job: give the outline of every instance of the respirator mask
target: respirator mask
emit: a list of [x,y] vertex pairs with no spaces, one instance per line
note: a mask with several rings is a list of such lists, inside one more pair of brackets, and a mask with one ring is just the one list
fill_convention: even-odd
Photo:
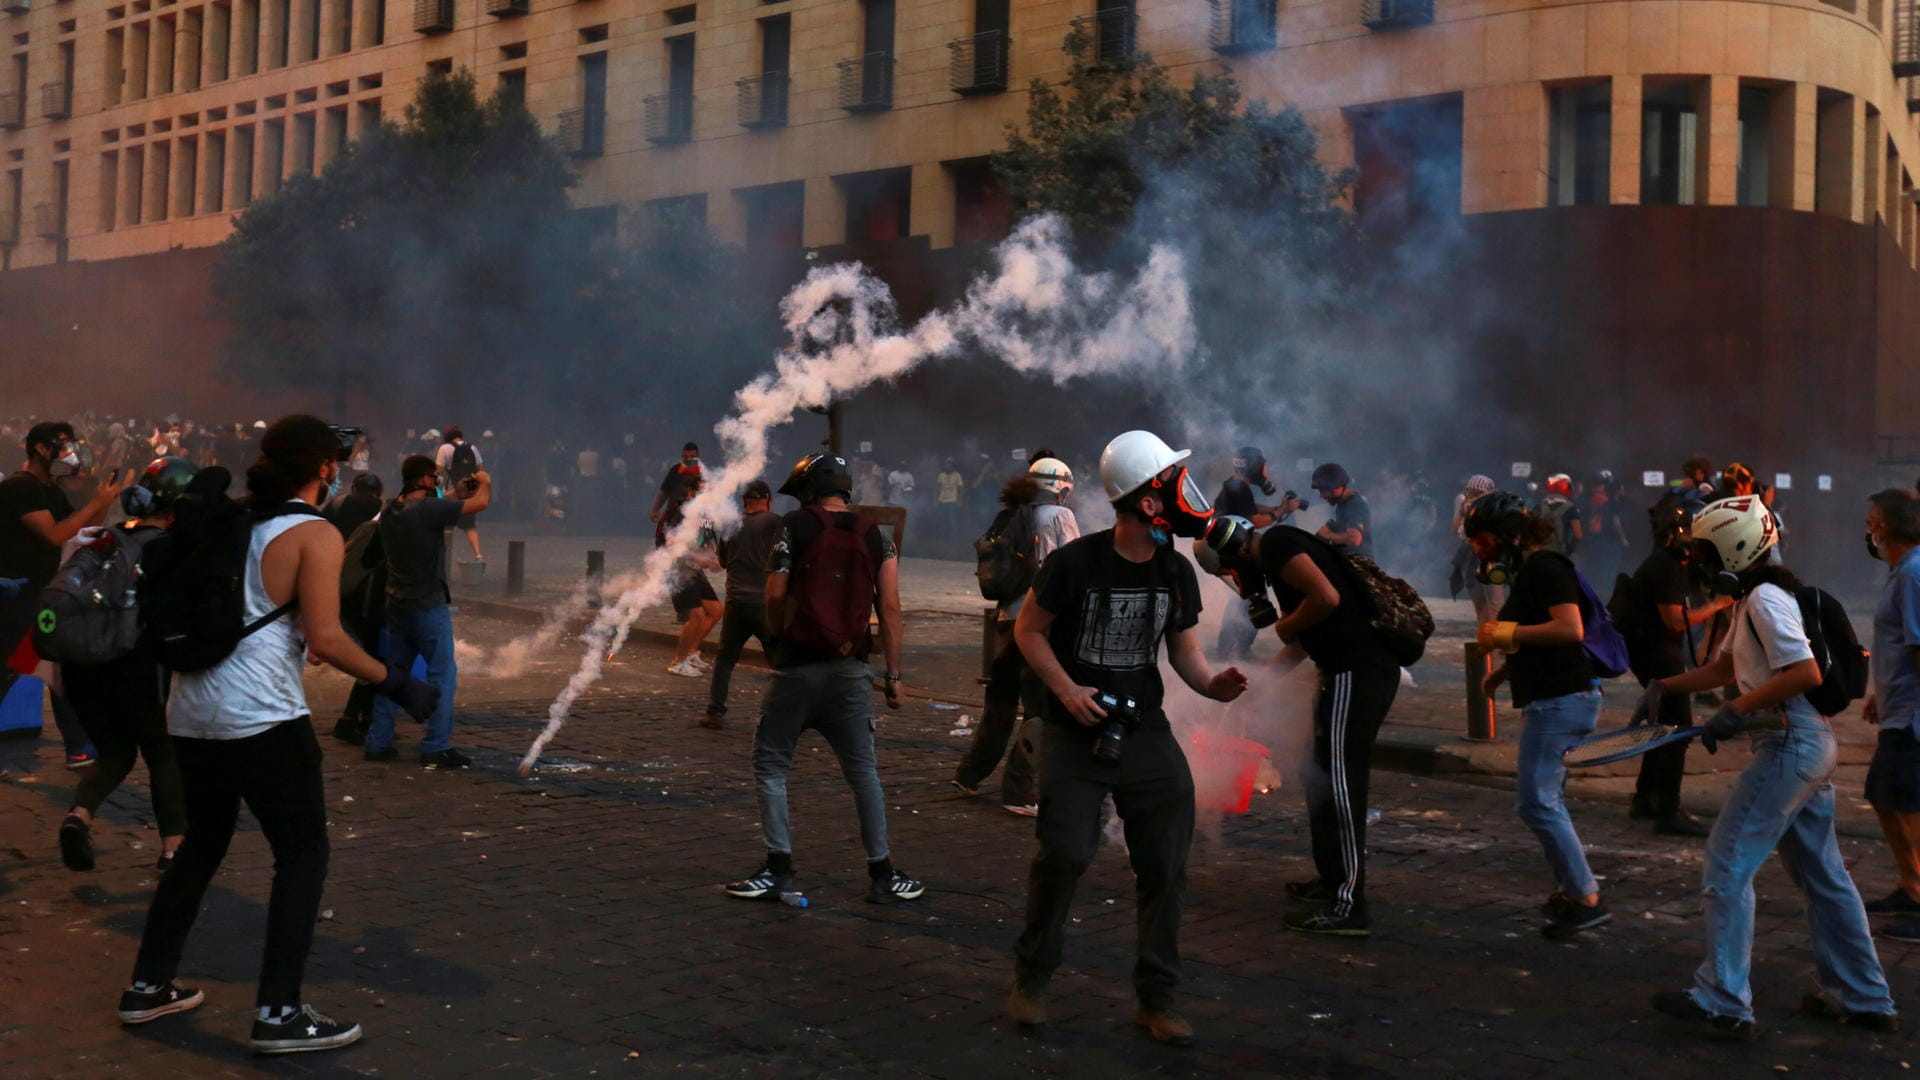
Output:
[[1268,585],[1255,553],[1256,532],[1245,518],[1223,515],[1211,520],[1202,539],[1194,545],[1195,559],[1201,569],[1227,582],[1248,604],[1247,617],[1256,629],[1266,629],[1278,621],[1279,615],[1268,594]]
[[1712,542],[1705,540],[1695,540],[1690,542],[1686,550],[1685,566],[1690,580],[1714,595],[1741,598],[1745,593],[1739,575],[1725,569],[1719,550]]
[[1510,546],[1490,534],[1481,533],[1469,537],[1468,541],[1477,559],[1475,578],[1480,584],[1491,586],[1503,586],[1511,583],[1518,569],[1517,555]]
[[[1187,468],[1178,466],[1172,477],[1165,479],[1157,477],[1141,488],[1140,494],[1155,494],[1162,505],[1158,516],[1148,518],[1157,543],[1167,545],[1173,537],[1198,539],[1204,536],[1213,517],[1212,506]],[[1139,510],[1139,504],[1136,496],[1135,512],[1145,517]]]

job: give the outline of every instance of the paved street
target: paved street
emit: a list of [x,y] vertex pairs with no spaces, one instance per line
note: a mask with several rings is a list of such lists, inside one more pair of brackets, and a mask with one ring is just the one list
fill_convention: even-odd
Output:
[[[1202,1041],[1187,1052],[1154,1046],[1130,1028],[1131,895],[1124,857],[1108,849],[1084,881],[1047,1034],[1022,1036],[999,1020],[1032,828],[989,802],[960,800],[946,783],[964,740],[949,735],[956,714],[919,703],[881,721],[881,753],[897,861],[931,888],[917,905],[867,906],[852,806],[824,744],[809,736],[795,774],[796,857],[811,909],[728,900],[717,885],[753,869],[761,852],[746,762],[761,677],[741,673],[733,724],[717,734],[694,726],[705,684],[663,675],[660,647],[636,642],[583,704],[531,780],[511,773],[575,655],[562,648],[514,679],[465,678],[458,744],[473,749],[477,768],[453,774],[362,762],[356,749],[326,741],[334,852],[324,916],[307,979],[316,1006],[366,1025],[366,1041],[343,1052],[276,1061],[251,1058],[245,1044],[271,867],[264,841],[251,829],[237,839],[191,943],[182,977],[209,992],[198,1012],[123,1031],[111,1012],[128,973],[151,884],[154,847],[141,770],[106,808],[95,834],[101,869],[81,876],[62,869],[52,840],[71,785],[51,743],[40,746],[39,772],[0,785],[0,1078],[315,1075],[422,1078],[582,1076],[1116,1077],[1121,1076],[1858,1076],[1898,1074],[1919,1052],[1910,1043],[1827,1026],[1793,1013],[1811,978],[1803,907],[1776,862],[1760,876],[1755,986],[1765,1037],[1751,1047],[1705,1044],[1668,1033],[1643,1002],[1654,989],[1683,986],[1701,954],[1698,845],[1651,838],[1613,802],[1578,802],[1574,811],[1619,918],[1614,926],[1566,945],[1540,939],[1533,909],[1551,887],[1539,852],[1500,790],[1382,772],[1372,801],[1385,817],[1371,837],[1376,932],[1370,940],[1310,940],[1280,930],[1284,882],[1310,874],[1297,789],[1292,783],[1206,830],[1193,855],[1185,936],[1187,1007]],[[1869,896],[1887,891],[1891,874],[1876,845],[1847,839],[1846,853]],[[1882,946],[1899,1003],[1920,1017],[1911,946]],[[344,696],[344,680],[324,674],[310,692],[324,727]],[[474,624],[478,637],[507,635],[507,626]]]

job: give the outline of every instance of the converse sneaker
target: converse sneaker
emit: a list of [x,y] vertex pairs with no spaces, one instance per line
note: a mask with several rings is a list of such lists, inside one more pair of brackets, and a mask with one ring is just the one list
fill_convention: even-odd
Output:
[[204,1002],[204,993],[196,988],[184,987],[170,981],[151,989],[130,988],[123,992],[118,1006],[118,1016],[122,1023],[131,1025],[145,1023],[170,1014],[187,1011],[197,1007]]
[[925,891],[923,883],[895,870],[888,879],[871,878],[867,899],[871,903],[888,903],[896,901],[910,901],[919,898]]
[[320,1014],[310,1005],[303,1005],[298,1009],[276,1020],[255,1019],[249,1044],[255,1052],[261,1054],[276,1054],[325,1050],[346,1046],[359,1040],[363,1034],[359,1024],[345,1024]]
[[793,879],[793,874],[776,874],[770,867],[764,866],[748,877],[726,885],[723,890],[730,896],[742,899],[757,899],[776,898],[780,892],[789,890]]

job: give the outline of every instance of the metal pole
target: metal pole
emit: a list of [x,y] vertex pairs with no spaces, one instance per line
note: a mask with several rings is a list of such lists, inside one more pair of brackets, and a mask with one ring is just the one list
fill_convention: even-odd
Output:
[[1475,641],[1465,643],[1464,657],[1467,709],[1467,739],[1478,741],[1493,741],[1497,739],[1495,701],[1482,691],[1483,680],[1493,669],[1492,653]]
[[506,595],[511,597],[524,594],[525,562],[525,541],[514,540],[508,542],[508,551]]
[[589,584],[588,593],[588,602],[590,607],[597,608],[601,606],[601,597],[604,580],[604,551],[588,550],[586,576]]

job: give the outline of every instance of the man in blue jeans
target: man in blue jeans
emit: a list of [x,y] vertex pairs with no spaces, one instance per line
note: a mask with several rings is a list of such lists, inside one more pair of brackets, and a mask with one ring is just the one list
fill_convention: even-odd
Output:
[[[470,759],[450,745],[457,678],[445,562],[446,532],[460,520],[488,509],[492,495],[490,476],[483,470],[473,475],[474,493],[466,498],[441,497],[439,468],[432,457],[413,455],[403,463],[401,494],[387,506],[378,522],[387,565],[387,642],[385,659],[400,670],[409,670],[417,657],[425,657],[427,681],[441,692],[421,743],[421,762],[429,768],[465,768]],[[399,756],[393,744],[397,707],[389,697],[375,700],[371,726],[364,740],[366,761],[392,761]]]

